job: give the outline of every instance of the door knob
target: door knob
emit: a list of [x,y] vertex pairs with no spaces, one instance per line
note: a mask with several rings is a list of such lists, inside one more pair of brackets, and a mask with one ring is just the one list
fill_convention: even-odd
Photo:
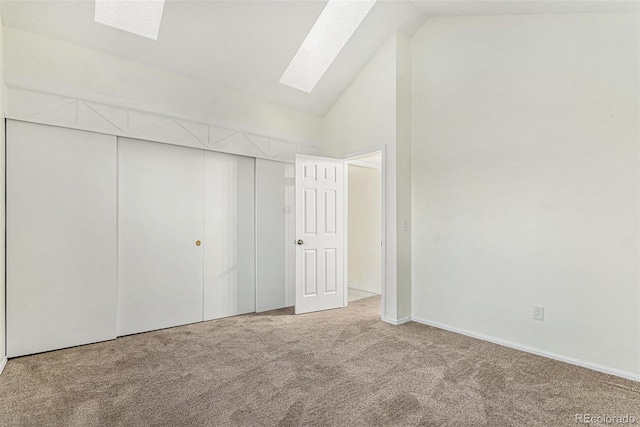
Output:
[[296,242],[297,245],[303,245],[303,243],[304,243],[302,239],[298,239]]
[[197,246],[201,246],[201,242],[200,240],[196,240],[195,245]]

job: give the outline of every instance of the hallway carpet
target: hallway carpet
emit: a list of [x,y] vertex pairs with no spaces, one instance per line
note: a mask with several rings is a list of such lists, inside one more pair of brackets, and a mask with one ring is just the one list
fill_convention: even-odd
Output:
[[379,321],[380,297],[359,300],[342,309],[296,316],[289,309],[235,317],[125,337],[116,340],[10,360],[0,378],[0,426],[434,426],[576,426],[575,414],[612,415],[634,415],[640,424],[640,384],[415,323],[393,326]]

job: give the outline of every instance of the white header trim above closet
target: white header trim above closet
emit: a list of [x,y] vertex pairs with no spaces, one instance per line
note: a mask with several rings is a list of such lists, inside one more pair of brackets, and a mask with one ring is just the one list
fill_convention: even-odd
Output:
[[183,111],[173,111],[115,97],[62,86],[26,81],[22,82],[5,82],[5,118],[90,131],[145,140],[290,163],[294,162],[296,154],[318,155],[321,151],[320,147],[310,145],[311,142],[293,142],[272,134],[243,125],[208,119]]

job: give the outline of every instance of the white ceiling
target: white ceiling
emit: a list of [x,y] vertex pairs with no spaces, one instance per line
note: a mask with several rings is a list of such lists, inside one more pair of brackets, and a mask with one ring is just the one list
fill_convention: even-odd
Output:
[[94,22],[94,0],[2,1],[0,4],[4,25],[62,40],[156,68],[173,72],[319,115],[324,115],[386,39],[397,29],[411,35],[431,16],[454,15],[474,15],[638,11],[638,1],[475,1],[379,0],[311,94],[307,94],[279,83],[281,76],[325,5],[326,1],[277,1],[265,0],[243,1],[166,1],[157,42]]

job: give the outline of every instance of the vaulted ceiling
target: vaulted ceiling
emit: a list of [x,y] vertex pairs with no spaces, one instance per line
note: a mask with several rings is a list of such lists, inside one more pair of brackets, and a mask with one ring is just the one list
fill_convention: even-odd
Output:
[[464,15],[638,11],[638,2],[540,1],[398,1],[379,0],[311,94],[279,84],[281,76],[325,5],[326,1],[275,1],[265,0],[243,1],[166,1],[157,42],[94,22],[94,0],[67,0],[23,1],[4,1],[0,4],[4,25],[65,41],[156,68],[177,73],[229,89],[241,91],[252,96],[320,115],[324,115],[386,39],[397,29],[411,35],[432,15]]

